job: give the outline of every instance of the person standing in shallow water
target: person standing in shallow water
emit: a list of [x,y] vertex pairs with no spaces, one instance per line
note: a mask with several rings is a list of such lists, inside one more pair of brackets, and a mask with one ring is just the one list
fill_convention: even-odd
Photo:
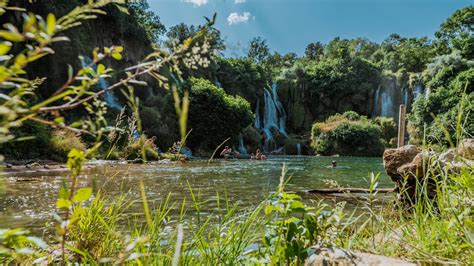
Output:
[[224,157],[225,160],[227,160],[230,156],[232,152],[232,149],[227,146],[225,146],[225,148],[221,151],[220,156]]
[[337,168],[337,161],[332,161],[331,164],[332,168]]
[[259,150],[261,149],[257,149],[256,151],[255,158],[257,160],[265,160],[267,159],[265,155]]

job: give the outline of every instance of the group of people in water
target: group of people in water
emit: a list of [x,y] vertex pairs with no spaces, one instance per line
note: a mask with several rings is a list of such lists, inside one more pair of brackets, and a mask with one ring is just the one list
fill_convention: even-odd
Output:
[[[236,150],[231,148],[227,146],[225,146],[225,148],[221,151],[220,155],[225,159],[242,158],[244,158],[241,153]],[[265,160],[267,159],[266,155],[263,154],[260,149],[257,149],[255,154],[253,153],[250,154],[250,159],[253,160]]]
[[[229,147],[230,146],[225,146],[223,150],[221,151],[220,156],[224,158],[225,160],[230,159],[248,159],[249,157],[247,156],[242,156],[242,154],[236,150]],[[265,160],[267,159],[266,155],[262,153],[260,149],[257,149],[255,154],[253,153],[250,154],[250,158],[252,160]],[[330,166],[327,167],[331,168],[338,168],[337,161],[333,160]]]

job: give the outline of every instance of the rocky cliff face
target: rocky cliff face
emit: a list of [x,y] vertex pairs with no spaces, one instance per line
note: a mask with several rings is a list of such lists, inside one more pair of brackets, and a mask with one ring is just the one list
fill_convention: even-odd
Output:
[[[353,92],[337,95],[333,97],[329,97],[321,93],[316,95],[309,87],[309,85],[304,83],[296,84],[284,81],[279,82],[279,92],[280,99],[287,114],[287,127],[289,133],[301,133],[308,132],[315,121],[321,121],[334,114],[352,110],[364,115],[371,117],[383,116],[388,117],[392,117],[398,122],[399,104],[405,104],[409,113],[412,103],[418,95],[423,94],[425,90],[422,83],[418,81],[410,82],[407,77],[397,77],[394,75],[388,75],[381,78],[379,84],[367,93],[363,92],[359,93]],[[362,96],[365,100],[363,106],[354,104],[356,98],[359,101]]]
[[[55,54],[43,58],[36,63],[31,65],[28,70],[28,74],[33,77],[43,77],[47,76],[48,80],[41,86],[39,90],[43,95],[47,95],[62,85],[67,79],[67,70],[69,64],[76,70],[81,66],[79,58],[80,55],[89,56],[92,54],[93,49],[97,47],[101,48],[116,45],[124,46],[125,50],[121,61],[116,61],[110,60],[105,63],[113,68],[118,72],[129,66],[136,64],[152,51],[151,43],[148,39],[145,32],[141,29],[136,20],[131,16],[123,13],[113,6],[107,6],[104,10],[108,15],[98,15],[97,19],[83,22],[83,25],[66,31],[65,34],[70,40],[69,42],[61,42],[53,45]],[[36,1],[18,0],[16,1],[10,1],[10,5],[22,7],[33,13],[46,17],[48,13],[53,13],[58,17],[62,16],[77,6],[83,4],[84,1],[74,0]],[[14,12],[10,11],[6,15],[2,16],[0,24],[9,23],[16,25],[22,25],[22,19],[21,12]],[[149,94],[149,90],[142,91],[141,94]],[[114,76],[112,80],[118,78]]]

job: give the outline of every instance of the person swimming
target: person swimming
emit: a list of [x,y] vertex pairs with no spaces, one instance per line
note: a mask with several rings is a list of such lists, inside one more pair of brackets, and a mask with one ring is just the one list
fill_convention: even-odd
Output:
[[332,169],[333,168],[337,168],[337,160],[336,162],[335,160],[331,162]]

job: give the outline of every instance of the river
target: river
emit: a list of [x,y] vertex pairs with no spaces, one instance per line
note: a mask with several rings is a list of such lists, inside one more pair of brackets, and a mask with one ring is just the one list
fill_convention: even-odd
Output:
[[[102,190],[112,198],[124,193],[129,201],[137,201],[131,208],[131,212],[141,212],[139,181],[143,180],[148,200],[152,206],[158,204],[171,193],[171,201],[181,202],[185,198],[191,209],[191,202],[188,184],[199,197],[203,212],[209,212],[217,207],[217,193],[219,193],[221,204],[226,197],[229,202],[243,208],[255,206],[278,187],[283,163],[288,166],[287,178],[291,178],[285,189],[292,191],[300,192],[311,189],[329,187],[327,180],[335,181],[342,187],[368,187],[369,173],[382,173],[379,182],[379,187],[394,187],[389,177],[385,175],[381,158],[343,157],[275,156],[266,161],[236,160],[217,160],[209,164],[204,160],[191,161],[185,164],[178,163],[166,164],[100,164],[85,172],[80,178],[80,186],[87,186]],[[5,173],[2,179],[0,194],[0,228],[22,227],[38,231],[45,227],[45,223],[53,221],[58,189],[67,176],[67,172],[34,172],[32,173]],[[337,161],[338,167],[334,169],[329,167],[333,160]],[[310,196],[305,197],[306,202],[310,202]]]

